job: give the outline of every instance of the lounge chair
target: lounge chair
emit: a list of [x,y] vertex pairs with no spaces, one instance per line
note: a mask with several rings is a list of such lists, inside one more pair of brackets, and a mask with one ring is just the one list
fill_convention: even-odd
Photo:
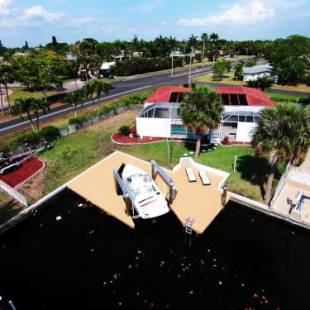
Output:
[[199,171],[199,175],[201,179],[203,185],[211,185],[211,183],[205,170],[201,169]]
[[197,180],[193,169],[191,168],[185,168],[186,172],[189,182],[197,182]]

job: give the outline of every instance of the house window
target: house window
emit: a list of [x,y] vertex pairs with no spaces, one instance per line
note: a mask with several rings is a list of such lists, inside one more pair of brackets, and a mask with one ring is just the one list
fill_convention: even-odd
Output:
[[182,125],[178,125],[172,124],[171,127],[171,135],[174,136],[186,136],[187,134],[187,129],[186,127]]

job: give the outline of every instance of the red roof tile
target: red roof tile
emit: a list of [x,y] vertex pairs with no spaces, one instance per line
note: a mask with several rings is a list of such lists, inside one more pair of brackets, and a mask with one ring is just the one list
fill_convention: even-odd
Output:
[[188,93],[192,91],[192,89],[190,88],[181,87],[171,86],[167,86],[163,87],[160,87],[145,100],[145,103],[152,103],[169,102],[171,97],[172,93]]
[[241,94],[246,96],[248,105],[251,106],[270,106],[270,107],[275,105],[275,103],[259,89],[255,88],[244,87],[238,86],[234,86],[232,87],[217,87],[216,92],[221,95],[222,94]]

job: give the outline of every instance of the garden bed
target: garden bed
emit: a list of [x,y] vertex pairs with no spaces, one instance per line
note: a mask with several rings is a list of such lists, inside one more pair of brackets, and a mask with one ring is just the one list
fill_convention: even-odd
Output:
[[34,157],[27,161],[22,164],[21,167],[16,170],[4,175],[0,175],[0,180],[1,180],[10,186],[16,188],[20,186],[24,183],[31,179],[33,177],[40,171],[44,168],[45,164],[44,163],[41,159]]

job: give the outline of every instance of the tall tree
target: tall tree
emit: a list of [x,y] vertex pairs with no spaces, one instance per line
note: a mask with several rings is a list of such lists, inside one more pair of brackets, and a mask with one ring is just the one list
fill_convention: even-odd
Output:
[[209,39],[209,49],[211,58],[213,62],[214,63],[218,57],[219,53],[219,48],[217,42],[218,44],[219,39],[219,35],[215,33],[211,33]]
[[219,96],[215,92],[207,90],[209,88],[198,88],[186,96],[181,104],[181,116],[184,124],[191,130],[195,132],[197,141],[196,146],[195,158],[198,159],[200,154],[201,142],[202,138],[206,131],[218,128],[221,121],[223,108]]
[[13,82],[14,80],[14,72],[12,66],[8,63],[0,63],[0,84],[3,84],[5,89],[8,106],[9,107],[9,111],[11,111],[11,105],[8,87],[8,84]]
[[294,164],[306,153],[310,145],[310,110],[293,103],[281,103],[274,107],[266,110],[262,114],[262,115],[259,125],[254,135],[252,143],[257,150],[257,153],[269,156],[269,175],[267,176],[267,180],[264,198],[266,204],[269,204],[272,198],[272,192],[277,165],[282,161],[286,160]]
[[[34,132],[39,132],[40,128],[39,125],[40,113],[41,111],[44,115],[49,109],[49,107],[47,103],[41,99],[37,98],[27,97],[29,98],[17,98],[14,103],[12,107],[12,114],[17,115],[18,115],[23,118],[23,116],[25,113],[30,123],[31,127]],[[33,118],[35,117],[36,119],[36,129],[35,127]]]
[[53,52],[47,52],[42,51],[38,52],[34,52],[29,55],[17,57],[13,59],[13,66],[15,70],[16,76],[16,80],[23,84],[26,88],[41,91],[46,101],[47,101],[47,93],[50,88],[60,88],[63,86],[63,82],[65,78],[67,68],[66,61],[63,57],[59,56]]
[[54,36],[52,36],[52,45],[57,46],[58,43],[56,37]]
[[95,86],[94,87],[97,98],[97,102],[99,105],[99,100],[101,96],[103,93],[107,95],[109,92],[111,88],[110,84],[103,82],[105,81],[99,80],[95,80],[93,81]]
[[310,38],[302,36],[297,35],[293,35],[285,39],[278,39],[269,45],[268,49],[265,50],[265,56],[270,63],[273,67],[274,74],[278,76],[279,83],[288,84],[295,84],[303,81],[306,75],[310,70],[310,63],[309,59],[310,51]]
[[65,101],[69,103],[72,107],[73,108],[75,117],[77,117],[77,113],[76,108],[77,104],[81,98],[81,93],[78,91],[73,91],[75,92],[71,92],[67,93],[66,98],[65,96]]
[[201,36],[202,44],[203,42],[202,49],[202,63],[205,57],[205,51],[206,45],[208,41],[208,40],[209,37],[207,33],[203,33]]

